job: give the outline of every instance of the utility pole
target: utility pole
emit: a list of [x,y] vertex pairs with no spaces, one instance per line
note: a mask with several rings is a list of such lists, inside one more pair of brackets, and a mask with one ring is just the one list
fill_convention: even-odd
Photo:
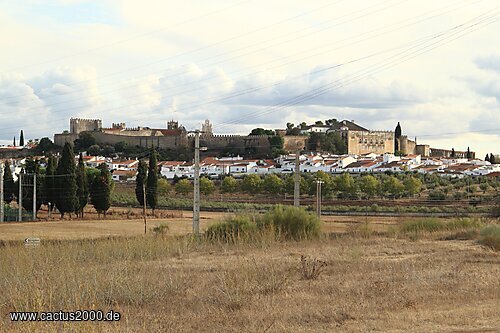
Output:
[[146,191],[145,184],[143,184],[143,210],[144,228],[144,232],[145,236],[147,232],[147,228],[146,211]]
[[321,187],[323,186],[321,186],[324,182],[320,180],[317,180],[316,182],[317,186],[316,191],[317,196],[316,209],[317,215],[320,219],[321,217]]
[[199,235],[200,211],[200,174],[199,176],[200,170],[200,158],[199,154],[200,150],[200,144],[199,139],[200,131],[196,130],[195,133],[195,154],[194,158],[195,162],[194,169],[194,187],[193,210],[193,234],[197,236]]
[[295,158],[295,162],[294,183],[294,207],[299,207],[300,205],[300,150],[297,150]]
[[18,221],[21,222],[22,222],[22,172],[20,172],[18,178],[19,187],[18,206]]
[[0,223],[3,222],[4,222],[4,185],[3,181],[4,171],[4,167],[3,163],[0,163]]
[[37,190],[36,183],[36,173],[34,173],[33,176],[33,221],[36,221],[37,217],[37,213],[36,206],[37,208],[36,195]]

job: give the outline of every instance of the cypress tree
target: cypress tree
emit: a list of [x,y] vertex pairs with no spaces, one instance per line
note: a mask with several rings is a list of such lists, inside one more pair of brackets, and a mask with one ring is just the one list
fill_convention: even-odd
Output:
[[147,177],[147,166],[145,162],[141,160],[139,163],[138,168],[138,172],[136,178],[136,186],[135,190],[136,198],[140,205],[143,206],[144,204],[144,196],[143,192]]
[[24,134],[22,129],[20,133],[19,145],[22,147],[24,147]]
[[152,209],[153,213],[157,205],[157,189],[158,175],[157,158],[156,151],[153,149],[149,161],[149,165],[147,181],[146,188],[146,199],[148,206]]
[[48,156],[47,166],[44,181],[44,202],[48,207],[49,212],[52,212],[55,205],[57,193],[56,182],[55,178],[56,166],[56,161],[55,157],[50,153]]
[[91,201],[99,216],[103,213],[106,218],[106,213],[110,206],[111,202],[110,198],[111,190],[111,176],[106,164],[102,163],[99,167],[100,171],[93,179],[90,191]]
[[14,135],[13,142],[13,146],[16,147],[16,138]]
[[85,166],[83,162],[83,156],[80,152],[79,160],[76,173],[77,192],[78,202],[78,206],[76,210],[76,214],[82,218],[83,218],[83,211],[88,202],[89,191],[88,189],[87,174],[86,176]]
[[455,152],[454,148],[452,148],[451,155],[452,158],[455,158]]
[[65,213],[69,213],[74,212],[77,207],[78,203],[77,193],[76,172],[73,149],[70,143],[66,143],[63,149],[63,151],[57,167],[55,176],[56,176],[55,182],[57,190],[56,199],[56,205],[61,215],[62,219]]
[[490,162],[489,154],[486,154],[485,158],[485,162],[486,161]]
[[7,160],[4,165],[4,173],[3,177],[4,183],[4,202],[8,204],[14,200],[15,192],[15,186],[9,162]]
[[469,148],[468,146],[466,155],[467,159],[471,159],[472,155],[470,151],[470,146]]
[[40,173],[40,168],[39,161],[29,158],[26,161],[25,173],[23,176],[23,190],[22,194],[23,196],[22,205],[25,210],[29,212],[33,212],[33,198],[34,186],[33,186],[35,178],[34,175],[36,175],[36,183],[37,187],[36,200],[37,198],[36,211],[39,210],[43,202],[43,181],[42,177]]
[[492,164],[496,164],[497,162],[495,157],[492,152],[491,154],[490,152],[490,163]]

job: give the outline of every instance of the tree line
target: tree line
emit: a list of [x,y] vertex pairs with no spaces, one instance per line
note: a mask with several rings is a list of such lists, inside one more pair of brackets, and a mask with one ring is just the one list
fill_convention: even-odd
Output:
[[[301,173],[300,188],[301,194],[316,195],[316,181],[320,180],[324,182],[322,186],[322,196],[330,198],[350,199],[397,198],[421,196],[423,191],[427,191],[428,199],[437,200],[453,199],[457,200],[464,199],[469,195],[481,193],[485,194],[490,189],[498,191],[499,183],[496,179],[487,180],[483,177],[477,178],[468,177],[463,179],[454,179],[444,178],[437,175],[408,173],[404,174],[365,174],[355,177],[347,173],[339,175],[332,175],[321,171],[316,173]],[[206,177],[200,177],[200,193],[207,195],[212,194],[218,186],[222,193],[265,194],[269,195],[288,194],[292,195],[294,191],[294,175],[286,175],[268,174],[264,176],[253,174],[245,176],[241,179],[237,179],[232,176],[224,176],[217,187],[212,180]],[[176,194],[186,195],[194,190],[190,180],[182,178],[174,180],[174,185],[163,179],[159,180],[160,193],[167,193],[173,190]]]
[[[42,205],[46,205],[49,212],[58,211],[61,217],[74,214],[78,217],[83,218],[84,209],[89,202],[93,205],[99,215],[105,215],[111,204],[111,193],[113,185],[110,173],[106,164],[102,164],[96,169],[86,168],[80,153],[78,164],[75,163],[74,152],[71,144],[66,143],[59,159],[49,153],[46,160],[46,167],[42,168],[38,159],[28,158],[15,183],[8,161],[5,166],[4,179],[4,200],[8,204],[15,200],[19,205],[21,201],[23,209],[32,213],[34,208],[38,211]],[[36,207],[33,206],[33,199],[35,178],[36,180]],[[19,198],[19,186],[22,186],[22,198]]]

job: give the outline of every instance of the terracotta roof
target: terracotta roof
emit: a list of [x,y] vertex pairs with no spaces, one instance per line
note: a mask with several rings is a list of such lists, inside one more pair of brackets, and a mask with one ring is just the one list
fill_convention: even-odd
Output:
[[487,174],[486,177],[490,177],[492,178],[496,177],[500,177],[500,172],[494,172]]

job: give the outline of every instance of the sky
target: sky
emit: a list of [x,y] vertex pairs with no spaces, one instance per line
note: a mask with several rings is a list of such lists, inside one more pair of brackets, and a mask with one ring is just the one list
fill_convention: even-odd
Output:
[[105,126],[124,121],[129,127],[144,126],[163,128],[168,120],[177,120],[189,130],[199,128],[205,119],[211,120],[215,134],[248,134],[254,127],[285,128],[287,122],[296,124],[334,118],[351,120],[373,130],[393,130],[399,121],[404,134],[437,148],[465,150],[469,147],[482,159],[488,153],[500,154],[500,6],[497,0],[375,0],[371,1],[351,0],[210,0],[159,1],[155,0],[20,0],[14,1],[0,0],[0,144],[9,144],[22,128],[27,139],[50,137],[69,128],[69,118],[74,117],[102,119]]

